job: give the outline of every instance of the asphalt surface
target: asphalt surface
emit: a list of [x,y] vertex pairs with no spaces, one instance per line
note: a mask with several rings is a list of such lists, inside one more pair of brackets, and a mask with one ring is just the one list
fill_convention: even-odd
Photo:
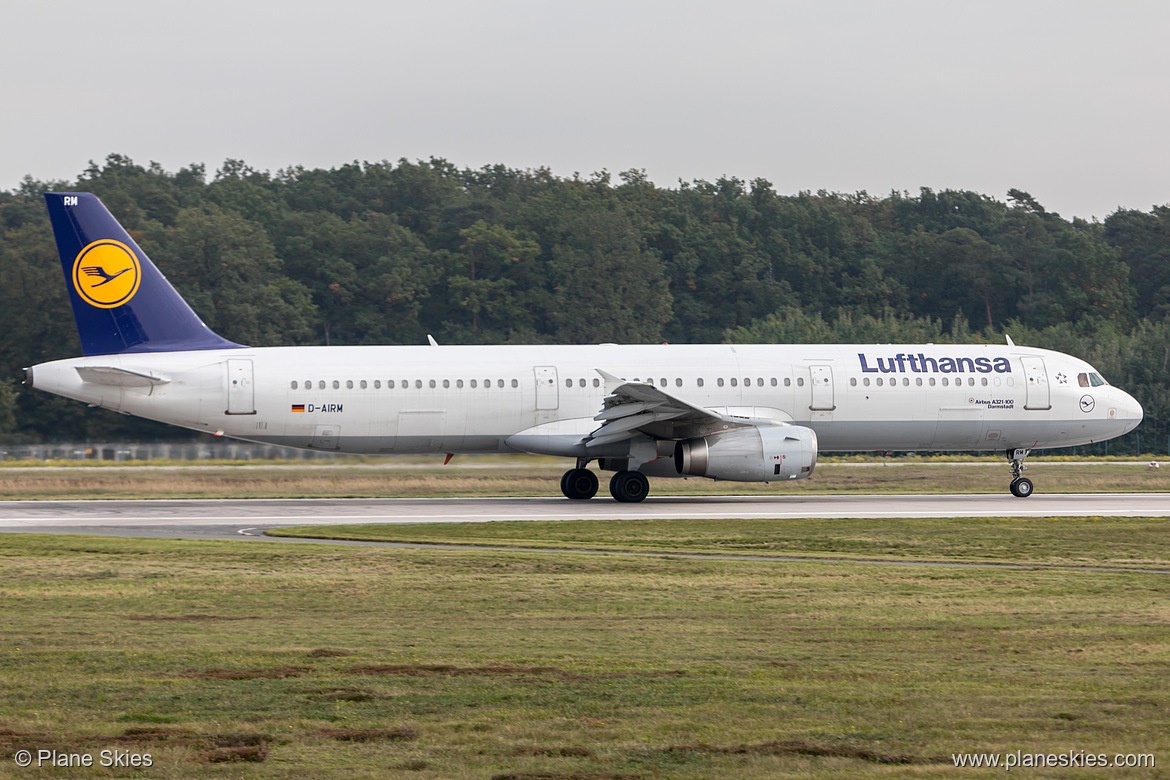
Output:
[[572,501],[562,498],[431,498],[377,499],[20,501],[0,502],[0,532],[61,533],[169,538],[230,539],[259,538],[268,529],[306,525],[444,523],[524,520],[621,519],[653,518],[670,519],[962,517],[1140,516],[1170,517],[1170,493],[1115,494],[1036,494],[1024,500],[1005,494],[780,496],[754,497],[652,497],[639,504],[623,504],[601,496],[589,501]]

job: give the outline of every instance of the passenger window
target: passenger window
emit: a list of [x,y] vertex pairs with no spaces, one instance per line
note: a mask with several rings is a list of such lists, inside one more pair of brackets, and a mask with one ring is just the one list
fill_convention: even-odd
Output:
[[429,388],[433,389],[434,388],[436,387],[436,380],[432,379],[428,381]]
[[933,387],[936,386],[936,380],[933,376],[928,379],[929,386]]
[[461,389],[464,385],[464,381],[461,379],[457,379],[456,381],[456,385],[457,389]]
[[884,385],[884,381],[883,378],[878,377],[880,378],[876,378],[876,385],[880,387]]
[[797,380],[797,386],[799,387],[803,387],[804,385],[804,381],[803,377],[798,377]]
[[910,382],[908,377],[904,377],[906,378],[903,378],[903,386],[909,386]]
[[394,389],[395,387],[395,380],[387,380],[387,388],[390,389]]
[[450,387],[450,382],[448,379],[444,379],[442,383],[445,389],[449,389]]
[[949,380],[947,377],[943,377],[941,381],[942,385],[942,386],[946,387],[949,386]]
[[697,378],[696,383],[698,388],[699,386],[700,388],[704,386],[704,379],[702,378]]
[[518,380],[516,379],[512,379],[511,382],[511,387],[513,388],[517,388],[518,386]]
[[775,377],[771,377],[773,378],[770,378],[770,384],[773,388],[777,386],[777,380]]
[[725,383],[723,378],[717,378],[717,386],[719,387],[723,387]]
[[578,385],[581,389],[586,387],[586,381],[583,377],[578,380]]
[[987,377],[983,377],[982,376],[981,381],[982,386],[987,386],[988,384],[988,379]]
[[498,388],[502,388],[506,385],[503,379],[498,379],[497,382],[497,386]]
[[851,377],[850,380],[850,384],[851,386],[855,386],[857,385],[857,381],[856,377]]
[[415,388],[417,389],[421,389],[422,387],[422,380],[416,378],[415,383]]
[[970,386],[974,386],[975,384],[975,378],[973,377],[969,377],[968,380],[968,385]]
[[733,377],[730,379],[730,383],[732,387],[737,387],[737,378]]
[[916,384],[917,386],[921,386],[923,385],[923,381],[921,377],[917,377],[916,380]]
[[596,378],[595,377],[592,381],[594,387],[596,388],[600,386],[600,380]]
[[677,387],[682,387],[683,385],[683,380],[680,378],[676,378],[675,383]]
[[326,389],[326,384],[325,380],[319,380],[318,385],[318,389],[322,390]]
[[573,384],[573,383],[572,379],[566,379],[565,384],[566,388],[572,388]]
[[374,388],[377,389],[381,389],[381,380],[374,380]]
[[347,389],[353,389],[354,385],[353,381],[351,380],[347,380],[346,385]]
[[869,387],[871,383],[870,378],[866,377],[864,378],[863,379],[863,386]]
[[660,386],[662,387],[666,387],[668,383],[666,378],[661,378],[660,381]]
[[360,383],[360,389],[367,389],[368,385],[366,380],[361,380]]
[[298,384],[297,380],[293,380],[291,383],[291,389],[295,390],[298,389]]
[[477,388],[477,380],[473,379],[471,379],[469,383],[471,388],[473,389]]
[[784,386],[787,387],[791,386],[791,378],[787,377],[784,380]]

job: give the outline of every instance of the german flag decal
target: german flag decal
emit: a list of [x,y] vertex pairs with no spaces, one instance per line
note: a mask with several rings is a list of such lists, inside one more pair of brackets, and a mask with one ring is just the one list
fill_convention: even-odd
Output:
[[305,404],[295,404],[291,406],[291,412],[297,413],[301,413],[305,412]]

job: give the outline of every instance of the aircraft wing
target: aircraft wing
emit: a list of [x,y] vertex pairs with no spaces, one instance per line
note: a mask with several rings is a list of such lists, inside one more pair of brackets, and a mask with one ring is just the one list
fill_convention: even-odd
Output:
[[597,368],[611,394],[605,398],[603,410],[593,418],[603,424],[582,439],[587,447],[597,447],[631,438],[640,433],[660,438],[688,438],[719,430],[757,425],[771,424],[775,422],[727,415],[687,402],[649,383],[628,382]]

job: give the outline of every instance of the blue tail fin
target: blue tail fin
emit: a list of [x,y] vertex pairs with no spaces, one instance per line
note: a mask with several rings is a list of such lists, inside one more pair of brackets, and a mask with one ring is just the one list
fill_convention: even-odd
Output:
[[204,324],[96,196],[90,193],[45,193],[46,200],[84,354],[89,355],[237,348],[241,346],[218,336]]

